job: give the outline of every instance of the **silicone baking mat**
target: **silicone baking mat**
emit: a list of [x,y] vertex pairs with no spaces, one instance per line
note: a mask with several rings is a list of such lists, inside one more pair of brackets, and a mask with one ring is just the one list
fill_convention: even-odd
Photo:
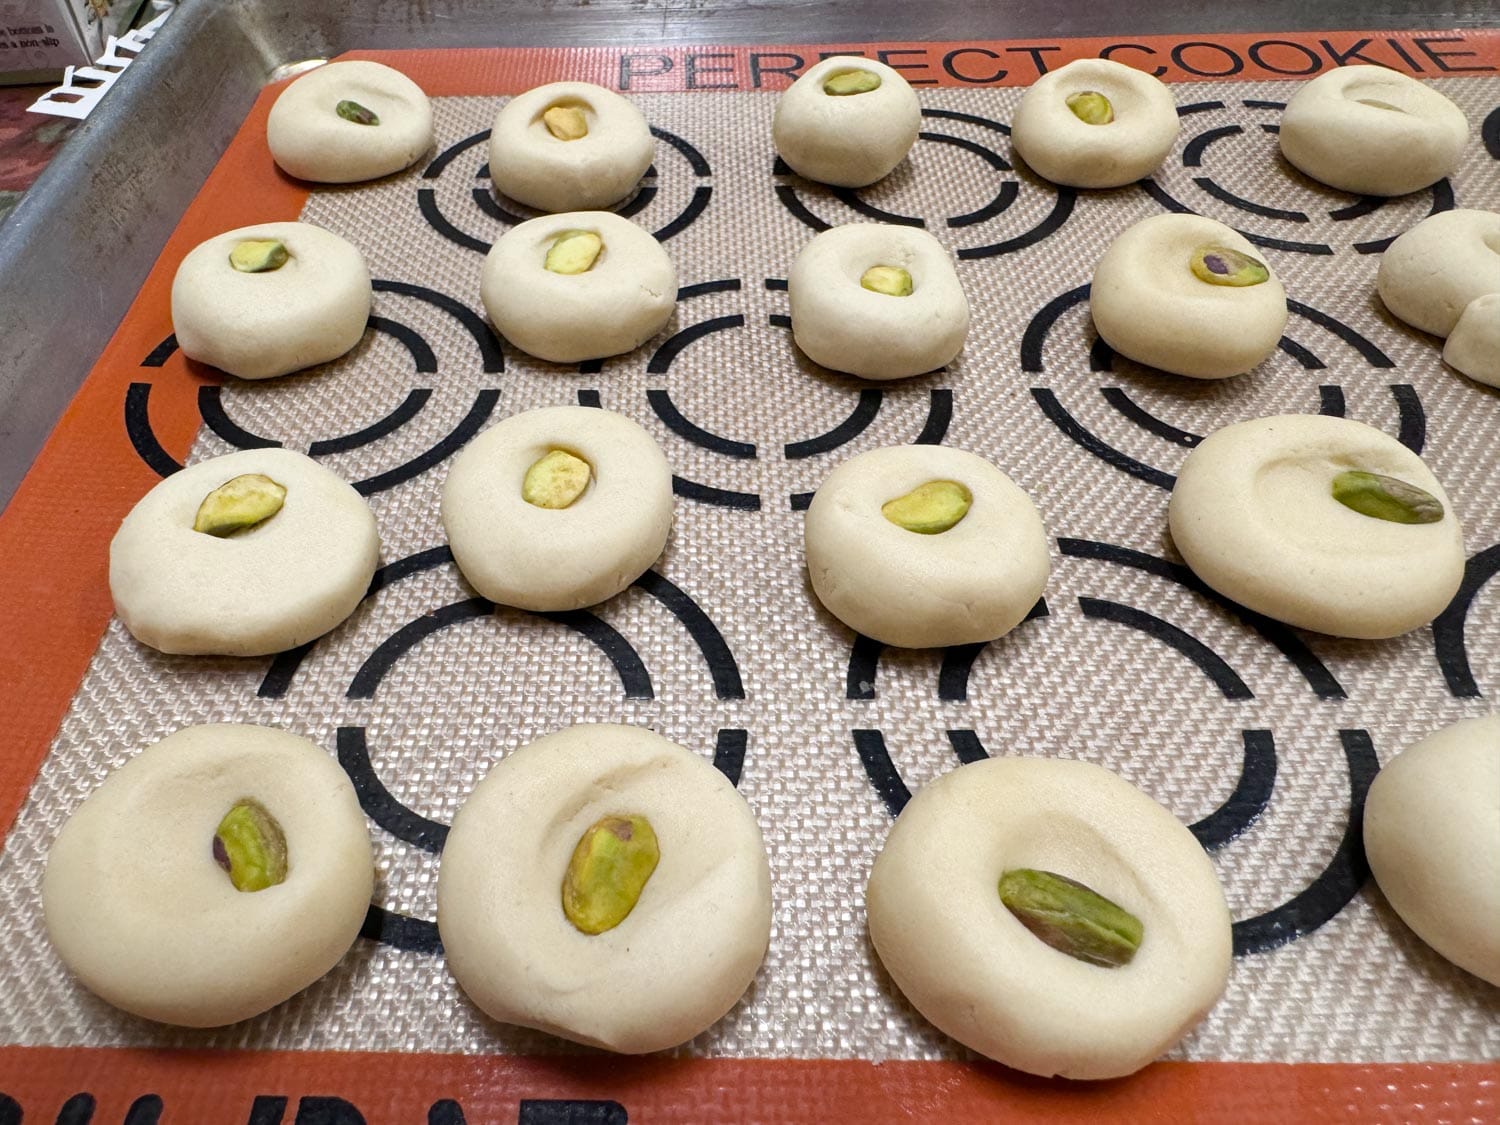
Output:
[[[263,143],[268,89],[191,210],[0,525],[7,723],[0,871],[0,1121],[116,1119],[370,1121],[831,1120],[1168,1115],[1281,1119],[1331,1113],[1482,1120],[1497,1113],[1500,992],[1442,961],[1405,928],[1370,882],[1359,839],[1362,798],[1380,763],[1437,726],[1485,711],[1500,682],[1500,522],[1500,396],[1443,368],[1435,342],[1391,319],[1372,290],[1382,248],[1429,212],[1500,204],[1500,34],[1341,35],[854,47],[905,68],[923,100],[923,136],[891,178],[857,193],[805,183],[777,161],[769,133],[777,89],[826,48],[381,53],[435,96],[436,148],[408,172],[363,186],[308,189],[277,174]],[[1233,913],[1236,962],[1224,1001],[1168,1058],[1134,1079],[1085,1087],[1032,1080],[979,1060],[929,1026],[894,989],[869,948],[862,903],[868,867],[911,790],[987,753],[1078,757],[1110,766],[1170,807],[1213,855]],[[444,827],[471,788],[509,750],[578,720],[639,722],[700,751],[736,782],[765,829],[777,902],[770,952],[753,988],[725,1019],[669,1058],[618,1060],[485,1019],[448,976],[432,920]],[[353,778],[372,826],[380,880],[363,938],[330,976],[265,1016],[214,1032],[166,1029],[121,1014],[77,987],[46,944],[37,893],[47,849],[62,822],[113,768],[183,724],[230,720],[282,726],[327,747]],[[1423,455],[1453,496],[1471,556],[1462,592],[1432,627],[1383,643],[1308,635],[1241,612],[1197,583],[1174,553],[1164,522],[1174,469],[1203,435],[1231,421],[1287,411],[1349,416],[1383,428]],[[383,568],[352,619],[306,649],[256,660],[171,658],[140,646],[109,615],[106,544],[124,511],[163,474],[233,449],[278,444],[307,452],[357,485],[380,521]],[[669,327],[634,354],[570,368],[535,362],[494,335],[477,297],[485,249],[527,211],[490,187],[486,131],[505,95],[564,76],[597,80],[632,95],[657,135],[656,162],[621,212],[657,235],[677,264],[682,290]],[[808,592],[800,513],[828,470],[857,451],[903,442],[954,444],[993,459],[1033,496],[1049,529],[1054,575],[1030,619],[1000,642],[938,651],[884,650],[831,619]],[[664,557],[624,594],[588,611],[540,615],[491,606],[464,584],[445,545],[436,502],[454,453],[504,415],[563,402],[605,407],[635,418],[659,440],[675,470],[676,523]],[[300,216],[358,245],[376,278],[370,330],[352,354],[315,371],[261,384],[225,380],[175,350],[166,293],[185,250],[227,227]],[[1139,218],[1188,209],[1229,222],[1258,244],[1286,284],[1292,314],[1278,353],[1250,375],[1217,384],[1174,379],[1115,357],[1091,330],[1087,280],[1106,243]],[[874,385],[815,368],[792,345],[784,277],[812,233],[850,220],[918,224],[952,247],[974,314],[964,353],[942,372]],[[1388,201],[1347,196],[1303,179],[1278,157],[1275,134],[1291,76],[1368,60],[1434,79],[1475,127],[1460,170],[1423,193]],[[1041,182],[1012,158],[1007,121],[1037,70],[1102,51],[1174,81],[1182,136],[1157,176],[1114,192],[1080,193]]]

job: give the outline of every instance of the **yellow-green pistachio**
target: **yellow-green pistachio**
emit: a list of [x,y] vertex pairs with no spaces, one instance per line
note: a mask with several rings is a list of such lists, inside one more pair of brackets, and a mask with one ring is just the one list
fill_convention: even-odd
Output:
[[913,281],[908,271],[899,267],[880,265],[869,268],[861,277],[860,283],[863,288],[878,293],[890,296],[901,297],[911,295],[913,291]]
[[580,932],[592,935],[603,933],[619,925],[632,912],[659,862],[660,852],[657,837],[648,820],[641,815],[607,815],[586,830],[575,847],[562,883],[562,907],[567,918]]
[[866,93],[878,89],[882,83],[881,77],[872,71],[860,69],[838,70],[823,82],[823,91],[830,96],[848,96]]
[[1068,108],[1081,122],[1092,125],[1104,125],[1113,122],[1114,118],[1112,103],[1104,94],[1097,91],[1080,91],[1070,95],[1064,100]]
[[522,497],[527,503],[543,508],[556,510],[569,508],[586,490],[592,475],[590,463],[575,455],[562,449],[553,449],[530,466],[523,480]]
[[250,798],[244,798],[234,804],[218,825],[212,844],[212,857],[228,874],[237,891],[256,892],[284,882],[288,871],[287,843],[279,824],[260,803]]
[[887,520],[911,532],[928,535],[946,532],[966,517],[972,504],[972,494],[968,488],[960,483],[948,480],[932,480],[899,497],[882,504],[882,514]]
[[275,239],[246,239],[237,243],[229,254],[229,262],[236,271],[251,273],[270,272],[280,268],[290,259],[284,243]]
[[1085,885],[1064,876],[1045,871],[1024,868],[1005,871],[999,882],[999,894],[1003,904],[1030,932],[1047,945],[1078,960],[1105,967],[1118,967],[1130,963],[1142,942],[1144,925],[1138,918]]
[[571,141],[581,139],[587,136],[589,131],[587,119],[580,108],[569,105],[554,105],[545,110],[542,116],[543,123],[548,131],[554,138],[564,141]]
[[336,106],[336,112],[338,116],[345,120],[355,124],[367,126],[377,126],[381,123],[378,115],[370,109],[354,101],[346,99],[338,102]]
[[569,230],[558,236],[546,254],[544,266],[548,271],[565,275],[575,275],[587,272],[592,269],[603,249],[603,240],[596,232],[580,230]]
[[1270,274],[1267,266],[1257,259],[1232,248],[1211,244],[1197,247],[1190,260],[1190,267],[1194,275],[1203,281],[1218,286],[1241,287],[1257,285],[1269,281]]
[[208,494],[198,508],[193,527],[195,531],[221,538],[255,527],[275,516],[282,509],[287,489],[263,474],[244,474],[231,479]]
[[1390,476],[1357,470],[1347,470],[1334,476],[1331,487],[1332,497],[1352,510],[1369,517],[1402,524],[1423,524],[1440,522],[1444,516],[1444,506],[1438,498],[1416,486]]

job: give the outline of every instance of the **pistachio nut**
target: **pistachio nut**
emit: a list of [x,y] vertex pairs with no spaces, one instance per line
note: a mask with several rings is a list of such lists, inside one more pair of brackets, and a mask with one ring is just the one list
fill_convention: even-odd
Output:
[[1066,106],[1082,122],[1092,125],[1105,125],[1114,121],[1113,105],[1105,95],[1097,91],[1080,91],[1069,95],[1065,101]]
[[1243,287],[1256,285],[1266,282],[1270,277],[1268,267],[1256,258],[1231,248],[1212,244],[1197,247],[1191,256],[1190,267],[1194,275],[1203,281],[1217,286]]
[[279,824],[260,803],[250,798],[244,798],[234,804],[218,825],[212,843],[213,858],[228,874],[236,890],[243,892],[256,892],[284,882],[288,871],[287,843]]
[[933,480],[925,483],[902,496],[891,500],[882,505],[882,514],[887,520],[908,531],[926,535],[939,534],[952,528],[965,518],[972,504],[972,494],[968,488],[960,483],[948,480]]
[[201,503],[195,517],[193,530],[221,538],[255,527],[275,516],[282,509],[287,491],[285,487],[261,474],[244,474],[231,479],[209,493]]
[[554,138],[564,141],[571,141],[584,138],[589,132],[587,120],[582,110],[575,106],[563,105],[554,105],[545,110],[542,116],[543,123],[548,131]]
[[275,239],[247,239],[237,243],[229,254],[229,263],[237,272],[257,273],[274,271],[282,267],[290,258],[284,243]]
[[1118,905],[1077,881],[1049,872],[1033,869],[1015,869],[1004,872],[998,884],[1001,902],[1032,934],[1049,946],[1076,959],[1104,967],[1118,967],[1130,963],[1142,942],[1143,922]]
[[824,93],[831,96],[848,96],[870,92],[879,88],[882,83],[881,76],[871,71],[860,69],[839,70],[826,79],[823,84]]
[[551,272],[566,275],[575,275],[587,272],[592,269],[603,249],[603,239],[594,231],[570,230],[559,235],[548,250],[544,262],[544,268]]
[[595,935],[617,927],[634,909],[660,858],[659,844],[655,833],[647,818],[639,815],[606,815],[584,832],[574,849],[562,883],[562,907],[569,921],[582,933]]
[[336,112],[338,116],[345,120],[355,124],[367,126],[377,126],[381,123],[378,115],[373,111],[357,102],[346,99],[338,102],[336,106]]
[[522,498],[528,503],[541,508],[557,510],[569,508],[585,491],[592,476],[592,468],[588,462],[562,449],[553,449],[531,465],[524,477],[522,487]]
[[1333,498],[1354,511],[1366,516],[1400,524],[1423,524],[1440,522],[1444,516],[1444,507],[1441,501],[1421,488],[1390,476],[1357,470],[1346,470],[1333,477],[1331,492]]
[[863,288],[878,293],[890,296],[901,297],[911,295],[913,291],[913,284],[911,276],[907,270],[892,266],[878,265],[870,268],[861,276],[860,283]]

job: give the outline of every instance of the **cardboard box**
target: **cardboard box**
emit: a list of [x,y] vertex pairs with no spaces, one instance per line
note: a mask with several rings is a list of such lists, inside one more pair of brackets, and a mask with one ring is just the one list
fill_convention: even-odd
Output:
[[104,52],[109,34],[118,35],[128,27],[142,0],[0,0],[0,84],[54,81],[68,65],[85,65]]

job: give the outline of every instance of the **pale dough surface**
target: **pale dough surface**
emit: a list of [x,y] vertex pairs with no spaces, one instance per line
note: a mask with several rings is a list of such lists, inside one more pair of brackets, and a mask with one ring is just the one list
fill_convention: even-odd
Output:
[[[811,67],[778,98],[773,123],[773,139],[777,152],[793,171],[807,179],[852,188],[870,185],[888,175],[906,156],[920,132],[921,108],[914,90],[896,70],[875,60],[850,55],[825,59]],[[828,78],[845,70],[864,70],[881,78],[880,87],[864,93],[840,96],[828,95],[822,87]]]
[[[1027,89],[1016,109],[1012,127],[1013,148],[1033,171],[1051,182],[1083,188],[1114,188],[1148,177],[1158,169],[1175,142],[1180,124],[1174,99],[1167,86],[1150,74],[1107,59],[1079,59],[1043,76]],[[1115,120],[1105,125],[1088,124],[1076,116],[1065,102],[1070,95],[1090,91],[1103,94],[1112,105]]]
[[[338,358],[355,346],[363,336],[373,297],[369,271],[358,249],[339,236],[310,224],[283,221],[230,230],[198,245],[184,258],[173,279],[170,311],[176,340],[186,356],[245,379],[262,379],[283,375]],[[242,240],[277,239],[285,245],[290,259],[278,269],[261,273],[243,273],[230,266],[229,254]]]
[[[1393,437],[1357,421],[1316,415],[1286,415],[1240,422],[1212,433],[1184,461],[1168,506],[1172,541],[1194,572],[1215,590],[1254,611],[1289,624],[1337,636],[1367,639],[1388,638],[1420,627],[1444,609],[1458,589],[1465,569],[1462,529],[1450,499],[1421,459]],[[1332,497],[1332,479],[1344,470],[1362,470],[1396,478],[1419,487],[1443,502],[1444,519],[1430,524],[1399,524],[1357,513]]]
[[[449,968],[467,995],[492,1018],[630,1055],[661,1050],[686,1042],[725,1015],[749,987],[768,947],[771,921],[770,873],[763,839],[753,812],[727,779],[704,758],[643,728],[604,724],[567,727],[507,755],[475,788],[455,818],[443,853],[438,885],[438,923]],[[573,927],[561,907],[561,887],[573,849],[587,828],[609,814],[645,815],[657,836],[661,858],[633,910],[618,926],[589,936]]]
[[[400,71],[369,61],[332,62],[295,79],[274,102],[267,121],[267,141],[274,160],[288,174],[304,180],[325,183],[351,183],[379,178],[407,168],[427,153],[433,142],[433,116],[430,102],[420,87]],[[363,125],[340,118],[335,108],[343,100],[353,101],[377,114],[379,124]]]
[[[380,544],[375,518],[364,499],[340,477],[303,455],[285,449],[265,448],[234,453],[195,464],[161,481],[133,507],[110,543],[109,583],[116,611],[137,640],[167,653],[255,656],[285,651],[315,639],[345,620],[357,608],[377,567]],[[288,490],[281,510],[267,521],[247,531],[223,539],[192,529],[198,508],[208,494],[236,476],[263,473]]]
[[[1103,767],[1073,760],[1010,757],[964,764],[923,787],[903,809],[872,869],[866,894],[870,937],[896,985],[930,1022],[965,1045],[1005,1065],[1037,1075],[1099,1080],[1129,1074],[1148,1064],[1188,1033],[1217,1002],[1226,985],[1232,957],[1230,916],[1212,863],[1189,830],[1151,797]],[[1002,903],[997,886],[1003,873],[1016,868],[1042,869],[1080,882],[1134,914],[1144,925],[1142,944],[1128,966],[1096,967],[1052,948],[1031,934]]]
[[1468,377],[1491,386],[1500,387],[1500,291],[1479,296],[1468,304],[1446,341],[1442,355],[1445,362]]
[[[557,82],[534,88],[506,102],[495,119],[489,144],[490,175],[497,191],[523,204],[549,213],[607,208],[629,196],[654,159],[655,143],[643,114],[627,99],[603,87],[585,82]],[[589,128],[586,137],[565,141],[553,136],[542,119],[545,111],[555,105],[574,107],[582,112]]]
[[[160,1022],[203,1028],[233,1023],[265,1012],[318,980],[340,961],[359,933],[373,893],[374,875],[370,840],[353,787],[334,759],[317,745],[285,731],[249,725],[218,724],[183,728],[148,748],[109,776],[64,824],[49,854],[42,887],[46,926],[57,955],[85,986],[118,1008]],[[211,853],[217,825],[234,804],[247,797],[258,801],[279,823],[288,844],[288,876],[280,885],[253,892],[238,892]]]
[[1275,352],[1288,316],[1285,290],[1274,272],[1262,284],[1240,287],[1216,285],[1199,279],[1191,270],[1191,257],[1200,246],[1217,245],[1242,252],[1268,265],[1263,252],[1234,230],[1214,220],[1191,214],[1166,214],[1145,219],[1128,228],[1111,243],[1095,267],[1090,294],[1090,312],[1099,335],[1119,354],[1165,371],[1198,379],[1223,379],[1248,372]]
[[1397,318],[1425,332],[1444,337],[1451,335],[1464,312],[1476,298],[1500,292],[1500,212],[1461,209],[1430,215],[1398,237],[1382,255],[1376,281],[1377,290],[1384,304]]
[[[479,593],[495,602],[535,611],[563,611],[594,605],[619,593],[651,566],[663,551],[671,526],[673,509],[671,468],[657,444],[643,428],[625,416],[599,408],[567,406],[533,410],[508,417],[476,438],[457,456],[443,488],[441,518],[460,572]],[[521,498],[526,470],[553,449],[563,449],[589,462],[594,476],[586,491],[566,509],[543,509]]]
[[[1025,619],[1041,595],[1051,570],[1046,535],[1040,516],[1027,494],[995,466],[975,454],[945,446],[916,445],[882,448],[859,454],[833,470],[816,492],[804,519],[806,559],[812,588],[824,606],[853,630],[889,645],[919,648],[982,642],[1000,637]],[[932,480],[953,480],[966,486],[973,495],[971,509],[957,525],[940,534],[920,534],[898,526],[882,514],[882,505]]]
[[[493,323],[506,339],[530,355],[555,363],[572,363],[630,352],[655,335],[669,322],[677,302],[677,270],[663,247],[648,231],[610,212],[592,211],[543,216],[517,225],[495,242],[484,261],[480,287],[481,299]],[[545,269],[546,254],[560,235],[573,230],[593,231],[605,245],[592,268],[581,274],[560,274]]]
[[[930,372],[952,361],[963,347],[971,313],[949,251],[927,232],[906,226],[861,223],[838,226],[815,236],[799,254],[787,276],[794,339],[805,354],[824,367],[873,379],[896,379]],[[866,290],[860,283],[865,271],[877,265],[904,268],[912,277],[913,293],[898,297]]]
[[1500,813],[1500,714],[1456,722],[1406,748],[1381,770],[1368,791],[1364,814],[1364,841],[1370,867],[1381,890],[1399,915],[1424,941],[1449,960],[1493,985],[1500,986]]
[[[1286,160],[1310,177],[1335,188],[1358,194],[1396,196],[1423,189],[1455,171],[1468,137],[1468,123],[1462,111],[1448,98],[1415,79],[1381,66],[1355,65],[1336,68],[1302,84],[1288,101],[1280,122],[1279,145]],[[1363,99],[1378,101],[1393,108],[1365,104]]]

